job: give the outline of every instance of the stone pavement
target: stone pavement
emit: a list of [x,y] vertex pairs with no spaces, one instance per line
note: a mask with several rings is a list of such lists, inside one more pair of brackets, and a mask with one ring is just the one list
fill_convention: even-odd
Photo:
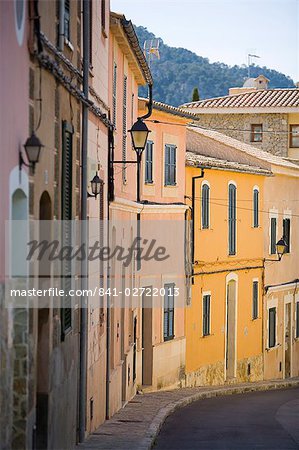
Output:
[[180,408],[202,398],[207,398],[222,395],[228,395],[261,390],[278,389],[299,386],[299,377],[294,379],[269,381],[219,386],[215,387],[214,386],[178,389],[170,391],[162,391],[137,395],[122,409],[109,420],[99,427],[99,429],[88,437],[83,444],[79,444],[75,449],[79,450],[97,449],[102,450],[150,450],[158,433],[166,418],[178,408]]

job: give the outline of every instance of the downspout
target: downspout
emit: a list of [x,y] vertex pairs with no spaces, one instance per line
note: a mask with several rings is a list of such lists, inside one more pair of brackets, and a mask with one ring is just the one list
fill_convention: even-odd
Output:
[[64,18],[65,4],[65,0],[60,0],[59,5],[59,38],[58,36],[59,50],[62,51],[63,51],[64,47]]
[[153,86],[152,84],[148,84],[148,92],[149,96],[147,105],[148,109],[148,112],[144,115],[138,118],[141,119],[146,119],[150,117],[152,113],[153,103]]
[[192,284],[194,284],[194,279],[193,277],[194,273],[195,253],[195,206],[196,184],[196,180],[204,177],[204,170],[202,167],[201,171],[201,175],[193,177],[192,178],[192,227],[191,231],[192,241],[191,253],[192,259]]
[[[86,422],[86,404],[87,382],[87,326],[88,312],[87,297],[82,295],[81,300],[80,340],[80,369],[79,392],[79,442],[83,442],[85,438]],[[81,162],[81,243],[87,247],[88,246],[87,219],[87,159],[88,137],[88,107],[86,103],[82,103],[82,137]],[[83,0],[83,92],[86,98],[88,98],[89,90],[89,32],[89,4],[90,0]],[[87,258],[83,258],[81,265],[81,286],[82,292],[86,292],[88,288],[88,262]]]

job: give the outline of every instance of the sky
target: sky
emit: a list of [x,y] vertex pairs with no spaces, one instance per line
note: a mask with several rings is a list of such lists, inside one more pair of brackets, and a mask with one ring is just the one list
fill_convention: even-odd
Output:
[[135,24],[144,26],[167,44],[171,46],[186,48],[201,56],[209,58],[211,62],[219,61],[230,65],[239,64],[247,64],[247,53],[257,54],[260,58],[253,61],[257,64],[277,70],[291,77],[295,82],[299,82],[299,0],[111,0],[111,10],[122,13]]

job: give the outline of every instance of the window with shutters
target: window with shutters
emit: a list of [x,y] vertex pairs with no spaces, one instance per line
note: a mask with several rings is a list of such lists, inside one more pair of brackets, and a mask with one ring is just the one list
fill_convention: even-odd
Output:
[[165,290],[164,303],[164,341],[170,340],[174,338],[174,290],[175,284],[173,283],[169,283],[164,285]]
[[147,184],[153,183],[153,142],[151,141],[147,141],[145,153],[145,183],[149,183]]
[[112,96],[112,120],[114,128],[116,128],[116,115],[117,97],[117,67],[116,63],[114,63],[113,70],[113,77]]
[[[126,162],[127,148],[127,76],[124,76],[123,85],[123,120],[122,141],[122,160]],[[122,174],[122,178],[124,185],[126,182],[126,164],[123,164]]]
[[270,220],[270,254],[276,254],[277,233],[277,220],[275,217],[271,217]]
[[253,191],[253,227],[258,228],[259,226],[259,192],[258,188],[255,188]]
[[268,347],[270,348],[275,347],[276,343],[276,307],[274,307],[269,309],[268,323],[269,327],[268,332]]
[[71,0],[64,0],[64,36],[67,41],[70,41],[70,14]]
[[165,146],[165,172],[164,176],[165,180],[164,184],[167,186],[176,185],[176,150],[177,150],[176,146],[167,144]]
[[[71,125],[64,121],[62,125],[62,156],[61,187],[61,207],[62,231],[63,235],[62,238],[63,246],[72,246],[72,177],[73,145],[73,128]],[[62,327],[62,338],[64,338],[65,334],[72,329],[72,316],[71,299],[67,293],[63,298],[63,307],[61,311]],[[62,260],[63,288],[66,293],[70,292],[72,279],[72,271],[71,260]]]
[[252,318],[253,320],[258,318],[258,285],[259,287],[258,281],[253,281],[252,296]]
[[203,336],[207,336],[210,335],[210,311],[211,301],[211,297],[208,293],[207,295],[203,295]]
[[283,218],[283,238],[285,242],[286,246],[285,253],[290,253],[290,220],[289,218],[285,218],[284,220]]
[[209,213],[210,203],[210,189],[209,185],[205,183],[205,184],[202,185],[202,198],[201,202],[202,208],[202,229],[209,229],[210,224],[209,223],[209,217],[210,211]]
[[106,25],[106,4],[105,0],[101,0],[101,25],[103,30],[105,31]]
[[296,338],[298,338],[299,340],[299,302],[296,302]]
[[229,197],[228,218],[228,231],[229,251],[229,255],[235,255],[236,253],[236,186],[233,184],[229,184]]

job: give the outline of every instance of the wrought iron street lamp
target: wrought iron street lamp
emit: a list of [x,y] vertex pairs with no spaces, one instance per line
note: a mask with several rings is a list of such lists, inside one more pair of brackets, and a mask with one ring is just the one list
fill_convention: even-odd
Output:
[[91,195],[88,191],[87,194],[88,198],[93,197],[96,199],[100,192],[101,184],[102,186],[102,181],[99,177],[97,171],[95,175],[93,178],[90,182],[91,186],[92,193]]
[[276,249],[278,257],[278,261],[280,261],[281,260],[283,255],[285,254],[287,246],[285,241],[282,237],[276,244]]
[[28,162],[28,163],[25,162],[22,155],[21,150],[19,153],[19,167],[21,171],[22,165],[24,165],[33,169],[32,170],[33,174],[35,171],[35,166],[39,161],[41,148],[44,147],[44,146],[34,132],[33,132],[24,145],[26,155]]
[[141,119],[139,117],[136,122],[133,125],[129,132],[131,135],[133,147],[137,155],[139,154],[141,155],[145,148],[147,141],[148,135],[150,131],[147,127],[146,123]]

